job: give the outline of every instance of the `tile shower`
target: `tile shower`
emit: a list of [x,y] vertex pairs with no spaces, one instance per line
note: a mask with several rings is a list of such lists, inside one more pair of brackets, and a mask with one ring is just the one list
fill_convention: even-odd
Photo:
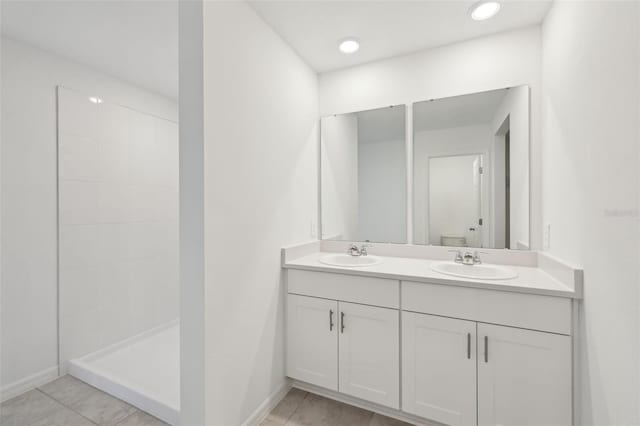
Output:
[[171,423],[177,423],[179,409],[178,171],[178,123],[67,88],[58,87],[59,328],[59,352],[61,369]]

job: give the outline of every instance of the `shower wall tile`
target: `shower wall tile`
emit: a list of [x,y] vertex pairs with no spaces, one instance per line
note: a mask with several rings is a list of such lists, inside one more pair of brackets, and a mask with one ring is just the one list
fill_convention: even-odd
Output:
[[175,123],[110,103],[93,104],[85,95],[62,88],[59,97],[59,219],[60,223],[59,252],[60,281],[61,363],[64,369],[67,360],[87,354],[178,318],[178,129]]
[[96,268],[99,264],[100,256],[98,235],[99,227],[95,224],[89,224],[87,225],[80,225],[66,226],[59,239],[59,265],[61,269],[66,270],[80,267],[87,268]]
[[110,138],[100,140],[97,146],[99,158],[100,160],[96,166],[96,173],[100,182],[104,182],[129,183],[129,171],[131,164],[129,156],[129,143],[127,139],[123,139],[119,140],[114,138]]
[[61,311],[82,313],[83,312],[95,312],[99,305],[99,301],[97,296],[99,288],[99,281],[94,278],[100,272],[97,268],[81,265],[65,269],[64,274],[65,283],[60,292],[61,300]]
[[99,348],[98,318],[96,309],[79,309],[71,311],[71,307],[65,300],[69,297],[62,290],[59,297],[61,298],[60,309],[61,314],[60,321],[60,354],[61,362],[75,358],[91,352]]
[[72,134],[64,134],[60,139],[59,147],[60,177],[63,180],[97,181],[99,178],[99,168],[100,163],[99,158],[100,154],[98,141],[95,139]]
[[65,225],[95,224],[98,213],[98,194],[96,184],[91,182],[68,180],[61,180],[59,186],[59,202],[60,224]]
[[58,125],[59,133],[65,135],[74,135],[82,137],[94,138],[99,135],[98,116],[99,110],[96,108],[88,108],[86,104],[89,103],[87,96],[83,96],[66,89],[62,89],[60,95],[65,99],[59,99],[59,107],[58,111],[59,117]]

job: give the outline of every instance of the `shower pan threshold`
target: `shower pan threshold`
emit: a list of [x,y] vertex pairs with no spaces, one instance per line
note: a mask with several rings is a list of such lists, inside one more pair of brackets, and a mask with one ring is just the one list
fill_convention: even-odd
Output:
[[144,411],[149,413],[172,425],[178,425],[180,412],[179,331],[179,321],[175,320],[82,357],[71,360],[68,367],[69,374]]

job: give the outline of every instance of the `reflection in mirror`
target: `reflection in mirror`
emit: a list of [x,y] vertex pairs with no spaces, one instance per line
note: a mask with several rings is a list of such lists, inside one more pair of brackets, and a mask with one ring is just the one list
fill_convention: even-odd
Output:
[[512,88],[423,102],[414,104],[413,117],[414,143],[413,147],[414,169],[414,243],[448,246],[529,249],[529,89],[525,86]]
[[323,239],[401,243],[407,243],[406,206],[405,106],[396,106],[361,112],[325,117],[321,119],[321,230]]

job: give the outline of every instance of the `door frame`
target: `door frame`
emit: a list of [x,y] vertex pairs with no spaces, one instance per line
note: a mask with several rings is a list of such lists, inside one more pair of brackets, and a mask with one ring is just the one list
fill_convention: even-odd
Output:
[[[487,190],[485,187],[491,180],[485,180],[486,171],[490,168],[490,156],[488,151],[471,151],[461,153],[449,154],[427,155],[425,158],[425,198],[424,233],[423,237],[426,245],[432,245],[430,242],[430,193],[429,188],[430,180],[430,160],[433,158],[458,157],[465,156],[472,156],[476,155],[480,157],[480,163],[484,173],[479,174],[480,184],[479,209],[481,218],[485,212],[486,204],[484,194],[485,190],[490,191],[490,186]],[[480,248],[484,247],[484,240],[485,234],[490,236],[491,227],[489,218],[483,218],[483,225],[477,225],[479,230],[479,240],[481,244]],[[487,209],[487,213],[490,215],[491,211]]]

